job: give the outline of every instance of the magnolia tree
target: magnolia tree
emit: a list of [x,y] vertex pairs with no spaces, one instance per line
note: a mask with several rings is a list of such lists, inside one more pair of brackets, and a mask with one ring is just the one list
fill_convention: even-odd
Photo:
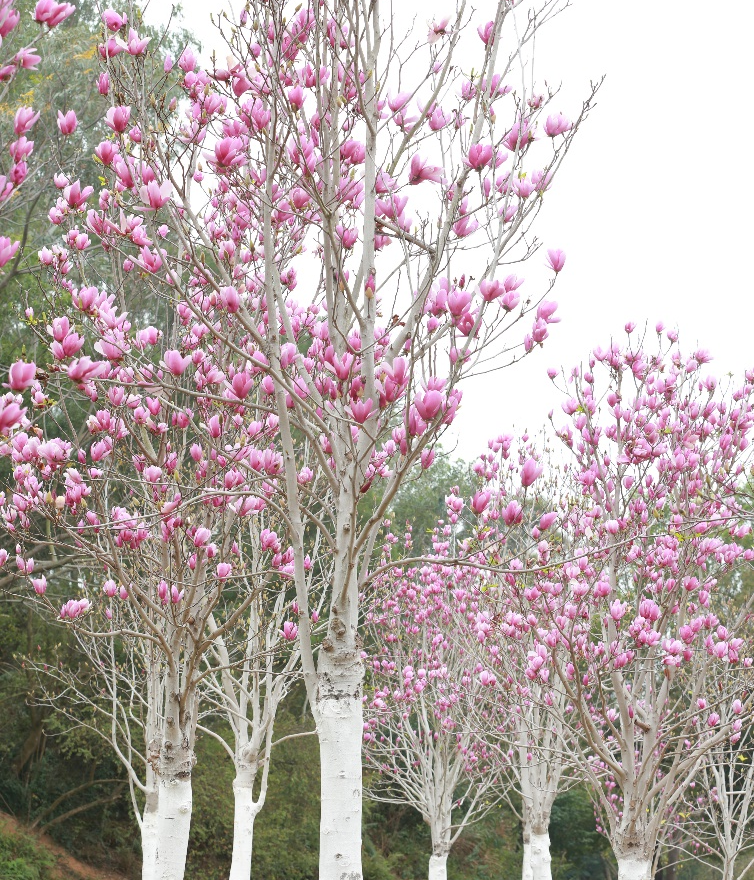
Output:
[[[165,724],[166,688],[165,665],[160,648],[154,641],[141,637],[141,625],[133,603],[121,601],[108,606],[113,629],[93,636],[80,627],[73,628],[77,643],[85,659],[77,667],[57,662],[44,663],[31,658],[39,680],[39,699],[67,717],[73,725],[88,728],[108,743],[126,771],[133,810],[139,827],[144,880],[153,880],[156,876],[158,820],[160,743]],[[36,572],[31,584],[41,593],[36,604],[44,605],[46,575]]]
[[[649,880],[653,856],[664,819],[684,795],[708,752],[739,736],[742,721],[750,712],[749,660],[739,630],[748,613],[748,599],[733,604],[718,583],[720,577],[754,558],[741,542],[749,531],[739,492],[745,479],[752,422],[751,399],[754,377],[750,372],[741,386],[723,393],[705,370],[706,352],[683,358],[671,333],[666,348],[650,355],[630,336],[625,347],[596,348],[586,366],[570,373],[571,394],[562,407],[572,421],[558,432],[571,458],[561,484],[581,496],[560,502],[556,526],[537,543],[534,570],[524,574],[521,561],[507,566],[508,587],[521,615],[535,622],[535,636],[524,672],[530,683],[546,688],[551,681],[564,691],[569,704],[560,719],[579,734],[571,739],[580,774],[585,776],[618,861],[620,880]],[[535,481],[539,467],[533,458],[528,465]]]
[[[549,827],[552,808],[557,794],[579,777],[572,761],[569,726],[562,721],[567,704],[566,693],[556,680],[521,672],[530,666],[529,653],[536,649],[539,636],[539,618],[531,611],[524,613],[518,600],[525,575],[538,567],[537,543],[557,528],[558,512],[550,507],[559,500],[563,469],[552,460],[545,472],[534,457],[536,446],[525,434],[517,450],[511,435],[502,435],[488,443],[489,450],[472,466],[482,485],[469,501],[468,512],[478,517],[475,539],[484,550],[479,554],[484,563],[478,570],[477,655],[494,672],[495,680],[485,702],[475,707],[474,716],[495,755],[495,769],[506,781],[504,789],[508,803],[521,822],[523,834],[522,880],[544,880],[551,877]],[[458,495],[453,489],[447,502],[458,509]],[[509,569],[501,575],[500,567]]]
[[[233,788],[235,808],[230,880],[249,880],[251,869],[254,822],[266,800],[275,720],[278,707],[295,681],[299,653],[294,649],[280,650],[296,641],[297,626],[289,617],[294,609],[285,601],[285,590],[278,590],[274,604],[263,589],[258,591],[245,622],[245,637],[234,644],[222,636],[214,640],[210,652],[205,658],[208,667],[201,694],[206,713],[224,716],[231,734],[230,742],[214,727],[200,726],[202,730],[219,740],[233,761],[235,769]],[[210,633],[218,625],[210,619]]]
[[[76,7],[68,3],[58,3],[53,0],[38,0],[32,16],[39,27],[38,33],[27,46],[18,45],[18,40],[14,40],[20,21],[20,12],[14,7],[14,0],[1,0],[0,9],[0,101],[5,102],[12,84],[23,70],[36,71],[41,58],[36,52],[36,45],[45,34],[59,25],[72,15]],[[12,132],[3,130],[1,134],[3,153],[7,150],[11,162],[7,166],[4,160],[0,166],[0,215],[9,208],[11,198],[27,178],[29,171],[29,159],[34,149],[34,141],[27,138],[41,115],[30,106],[20,106],[15,112]],[[21,242],[12,242],[8,236],[0,234],[0,269],[17,257]]]
[[[683,832],[680,849],[693,858],[702,861],[719,872],[724,880],[742,880],[754,864],[751,852],[754,841],[751,830],[754,813],[754,757],[750,735],[746,732],[732,737],[708,752],[695,781],[691,783],[683,802],[677,808],[673,818]],[[726,708],[727,714],[721,717],[721,723],[736,724],[744,713],[740,699]]]
[[[436,561],[380,576],[365,607],[367,639],[374,652],[367,665],[368,692],[365,701],[365,752],[368,763],[376,771],[370,796],[384,802],[408,804],[418,810],[430,828],[432,852],[429,862],[429,880],[444,880],[447,876],[447,859],[451,848],[468,824],[482,817],[499,802],[502,793],[484,728],[468,723],[486,699],[486,691],[495,685],[495,674],[480,664],[474,648],[479,620],[479,577],[470,565],[457,571],[446,563],[452,552],[452,526],[444,525],[436,531],[433,544]],[[411,551],[410,533],[404,549]],[[389,546],[399,539],[389,535]]]
[[[76,180],[65,187],[50,217],[62,231],[86,227],[113,259],[112,279],[95,288],[87,275],[87,252],[44,251],[52,288],[49,324],[35,324],[50,363],[14,365],[0,420],[14,464],[12,493],[3,509],[6,527],[19,543],[19,569],[34,574],[26,547],[41,533],[76,551],[92,585],[113,582],[118,601],[133,603],[141,622],[135,634],[158,645],[165,664],[166,710],[160,750],[158,877],[182,877],[191,806],[190,777],[204,657],[243,619],[268,573],[289,587],[297,602],[297,648],[320,743],[322,773],[320,878],[361,878],[362,657],[358,623],[359,594],[367,586],[378,529],[398,488],[415,466],[431,466],[435,441],[455,418],[461,397],[460,383],[483,354],[508,364],[546,339],[556,303],[542,299],[565,262],[561,251],[549,252],[550,284],[522,300],[521,279],[503,272],[504,263],[532,255],[525,237],[590,105],[585,103],[574,125],[548,109],[553,95],[530,89],[518,76],[537,28],[557,11],[548,0],[537,13],[500,3],[491,21],[472,21],[464,5],[419,38],[406,37],[379,4],[352,1],[297,8],[282,2],[252,2],[229,30],[227,67],[203,71],[188,49],[175,64],[128,28],[125,11],[107,10],[100,90],[110,103],[104,118],[113,135],[94,150],[107,181],[92,208],[93,188]],[[99,620],[108,602],[90,589],[62,606],[66,621]],[[155,304],[145,320],[129,314],[127,275],[138,276]],[[321,603],[327,615],[325,637],[315,639],[311,615]],[[83,435],[74,428],[82,406],[95,409]],[[378,501],[368,510],[358,503],[371,486]]]

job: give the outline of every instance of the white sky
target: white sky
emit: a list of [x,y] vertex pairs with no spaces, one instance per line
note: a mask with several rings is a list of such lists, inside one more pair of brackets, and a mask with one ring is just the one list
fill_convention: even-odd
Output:
[[[607,74],[596,107],[576,141],[536,223],[535,233],[546,247],[561,247],[568,257],[555,291],[562,323],[553,326],[545,347],[508,371],[467,382],[457,423],[457,453],[470,459],[485,448],[487,438],[505,431],[536,430],[561,400],[544,373],[548,366],[570,366],[585,358],[592,347],[622,334],[625,321],[676,326],[686,351],[701,346],[711,350],[717,375],[754,366],[753,226],[754,182],[750,169],[754,129],[751,94],[753,67],[750,41],[754,28],[754,3],[711,4],[700,0],[666,0],[640,5],[604,0],[572,0],[572,5],[537,37],[535,65],[539,77],[564,85],[557,108],[574,117],[591,81]],[[208,10],[221,8],[204,0],[183,0],[185,23],[200,38],[207,57],[215,44]],[[419,0],[404,0],[416,10],[422,30],[425,7],[444,12],[442,0],[428,7]],[[168,6],[163,0],[153,0],[152,14]],[[480,0],[477,8],[494,7],[490,0]]]

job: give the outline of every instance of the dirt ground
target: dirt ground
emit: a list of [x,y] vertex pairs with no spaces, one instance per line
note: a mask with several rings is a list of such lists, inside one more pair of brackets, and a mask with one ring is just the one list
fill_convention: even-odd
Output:
[[122,875],[113,871],[97,869],[80,861],[67,852],[47,835],[29,831],[13,817],[4,813],[0,813],[0,829],[6,832],[15,833],[24,833],[34,837],[56,858],[56,872],[61,880],[128,880]]

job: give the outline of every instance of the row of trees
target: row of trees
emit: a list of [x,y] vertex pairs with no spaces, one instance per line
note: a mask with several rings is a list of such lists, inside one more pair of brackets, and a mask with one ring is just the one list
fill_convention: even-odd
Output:
[[[574,459],[562,465],[525,440],[518,460],[504,436],[479,463],[474,497],[450,489],[447,518],[428,549],[385,537],[385,524],[401,486],[434,463],[437,443],[458,414],[463,382],[481,364],[510,364],[545,343],[558,306],[547,297],[566,259],[556,248],[529,295],[505,265],[537,253],[531,226],[593,101],[592,93],[573,122],[552,111],[553,91],[529,81],[530,46],[559,6],[499,3],[487,22],[460,3],[453,15],[405,38],[376,0],[326,0],[310,7],[251,0],[234,21],[220,20],[228,61],[203,70],[190,46],[176,51],[143,29],[138,9],[104,10],[93,79],[102,102],[92,124],[94,163],[58,154],[57,197],[47,216],[60,243],[40,249],[40,301],[26,303],[28,355],[12,364],[0,410],[1,454],[10,464],[1,518],[28,599],[71,629],[99,686],[96,698],[76,667],[55,667],[48,693],[76,720],[83,705],[124,766],[141,832],[144,878],[183,878],[190,830],[197,732],[217,737],[235,765],[232,880],[250,876],[254,819],[265,803],[277,710],[298,678],[305,689],[319,744],[321,775],[320,879],[361,878],[362,745],[385,778],[383,796],[417,805],[432,830],[431,876],[444,877],[448,850],[465,825],[505,796],[521,807],[528,874],[549,876],[549,813],[562,781],[588,780],[624,880],[647,880],[662,829],[680,809],[707,756],[737,745],[750,710],[745,644],[748,604],[730,572],[749,561],[744,484],[752,380],[720,400],[703,372],[704,355],[645,354],[639,342],[596,352],[584,371],[570,376],[569,425],[560,432]],[[40,0],[34,17],[49,28],[63,22],[74,8]],[[18,110],[11,156],[18,166],[34,111]],[[64,106],[56,123],[62,139],[75,136],[79,117]],[[596,367],[605,367],[605,389],[595,388]],[[457,531],[468,502],[468,536]],[[6,265],[21,250],[8,241]]]

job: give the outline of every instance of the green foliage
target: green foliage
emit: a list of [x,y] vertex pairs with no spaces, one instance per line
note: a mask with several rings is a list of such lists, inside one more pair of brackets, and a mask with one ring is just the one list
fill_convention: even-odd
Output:
[[426,471],[420,470],[400,489],[391,508],[392,532],[397,535],[404,533],[407,523],[411,524],[414,546],[416,553],[424,553],[431,548],[431,534],[439,519],[446,518],[445,498],[449,493],[451,487],[457,485],[466,500],[472,495],[475,488],[476,481],[467,463],[451,459],[440,452],[431,468]]
[[553,858],[553,880],[591,880],[595,878],[609,878],[615,875],[614,862],[608,841],[596,831],[594,809],[587,791],[582,787],[577,787],[561,794],[554,802],[551,817],[550,835]]
[[20,834],[8,834],[0,829],[0,876],[5,880],[54,880],[51,871],[56,861],[48,852],[29,836]]

